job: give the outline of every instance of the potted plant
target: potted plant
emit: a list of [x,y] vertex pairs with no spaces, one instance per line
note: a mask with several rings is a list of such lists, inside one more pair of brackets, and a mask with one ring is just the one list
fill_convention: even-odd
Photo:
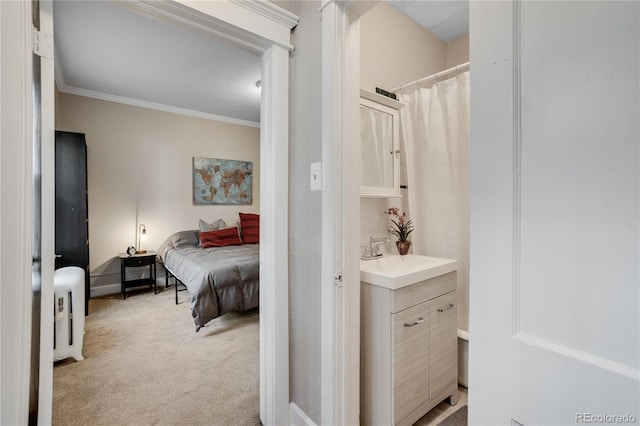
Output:
[[405,212],[400,213],[398,208],[392,207],[383,212],[389,215],[393,226],[389,226],[388,232],[396,236],[397,238],[396,245],[400,255],[406,255],[412,242],[408,240],[409,235],[413,232],[414,228],[410,219],[408,220]]

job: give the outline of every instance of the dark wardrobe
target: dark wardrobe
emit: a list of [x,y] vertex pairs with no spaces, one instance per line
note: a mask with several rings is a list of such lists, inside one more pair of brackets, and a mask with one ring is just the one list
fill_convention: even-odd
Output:
[[90,296],[88,220],[87,160],[87,150],[84,134],[56,131],[55,140],[55,240],[56,268],[71,266],[77,266],[85,269],[85,315],[88,315],[88,303]]

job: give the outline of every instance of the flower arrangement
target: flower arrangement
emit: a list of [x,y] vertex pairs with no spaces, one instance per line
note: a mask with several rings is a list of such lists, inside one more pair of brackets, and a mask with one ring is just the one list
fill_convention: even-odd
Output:
[[400,214],[399,209],[395,207],[392,207],[388,209],[383,213],[390,215],[390,219],[394,226],[390,226],[388,229],[388,232],[394,235],[398,238],[398,242],[407,242],[409,236],[414,229],[413,225],[411,220],[407,219],[405,211]]

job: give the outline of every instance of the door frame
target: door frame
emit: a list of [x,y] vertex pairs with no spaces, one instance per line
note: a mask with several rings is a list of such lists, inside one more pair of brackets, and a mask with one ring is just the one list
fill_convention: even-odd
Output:
[[327,0],[321,5],[322,23],[322,84],[324,88],[322,100],[322,174],[324,181],[322,200],[322,245],[321,374],[321,412],[323,424],[343,425],[360,423],[360,258],[359,251],[360,229],[360,196],[361,164],[359,143],[352,143],[360,140],[359,111],[360,87],[360,16],[377,5],[380,1],[343,1]]
[[0,227],[0,326],[0,424],[27,424],[29,411],[29,395],[32,291],[31,286],[32,251],[31,253],[33,207],[32,200],[32,88],[33,80],[31,40],[32,11],[31,2],[0,2],[0,91],[2,95],[0,99],[0,190],[1,194]]
[[[260,256],[261,282],[260,302],[261,308],[260,333],[260,417],[264,425],[289,424],[289,416],[288,217],[288,191],[283,191],[288,185],[289,99],[289,52],[294,48],[290,43],[290,31],[298,22],[297,16],[269,2],[238,2],[230,0],[210,2],[183,0],[168,2],[137,0],[130,5],[226,39],[262,56],[261,143],[261,252]],[[2,234],[2,265],[12,264],[12,268],[2,268],[2,320],[12,319],[13,328],[10,335],[2,335],[2,372],[14,371],[9,379],[4,374],[0,394],[0,418],[10,423],[26,424],[28,409],[29,336],[31,332],[30,311],[31,305],[30,284],[30,218],[31,200],[19,191],[11,191],[8,195],[16,200],[15,213],[0,216],[3,231],[13,225],[16,232]],[[13,105],[14,114],[2,109],[3,134],[3,156],[7,154],[5,136],[12,136],[11,147],[21,154],[15,162],[16,173],[9,175],[10,170],[2,170],[2,182],[11,177],[15,188],[29,188],[32,179],[30,150],[32,125],[30,87],[33,77],[30,71],[31,21],[31,3],[19,2],[6,9],[16,16],[2,33],[2,38],[17,34],[16,52],[19,60],[2,66],[2,77],[8,71],[15,73],[17,80],[26,84],[17,85],[16,90],[3,90],[3,105]],[[52,364],[40,373],[40,403],[50,408],[41,410],[40,423],[50,423],[52,391]],[[43,276],[43,292],[53,293],[53,270]],[[42,348],[48,348],[54,328],[46,327],[41,335]],[[43,140],[53,140],[53,123],[43,130]],[[9,247],[9,238],[20,230],[21,239],[15,247]],[[52,161],[50,149],[43,153],[43,162]],[[53,222],[52,214],[43,216],[43,224]],[[41,359],[41,366],[49,358],[50,348]]]

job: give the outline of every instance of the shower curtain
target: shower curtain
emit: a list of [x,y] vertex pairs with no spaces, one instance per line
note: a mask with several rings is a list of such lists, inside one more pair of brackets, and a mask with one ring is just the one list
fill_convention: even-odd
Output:
[[459,260],[458,279],[458,327],[468,331],[469,236],[470,184],[469,144],[470,108],[470,72],[466,71],[450,79],[436,83],[431,89],[419,88],[409,94],[401,94],[400,99],[405,105],[400,114],[402,141],[405,153],[408,190],[408,214],[415,227],[412,237],[413,253],[430,256],[455,259]]

